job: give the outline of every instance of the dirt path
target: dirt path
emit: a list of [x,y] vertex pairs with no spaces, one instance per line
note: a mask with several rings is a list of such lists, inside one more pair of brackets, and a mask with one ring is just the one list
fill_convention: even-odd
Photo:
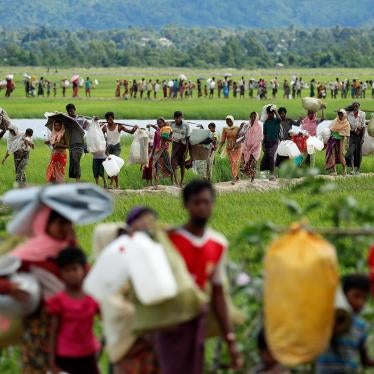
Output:
[[[273,190],[278,190],[282,188],[285,188],[292,183],[299,183],[302,179],[294,179],[290,180],[284,179],[278,179],[275,181],[270,181],[267,179],[257,179],[252,183],[248,180],[242,180],[233,185],[229,182],[223,182],[215,183],[215,187],[218,193],[245,192],[253,191],[260,192],[265,192]],[[143,195],[146,194],[163,194],[167,193],[171,195],[178,196],[180,193],[180,187],[160,185],[158,189],[156,190],[151,187],[140,189],[110,190],[110,192],[117,196],[137,194]],[[330,180],[334,180],[346,178],[362,178],[372,176],[374,176],[374,173],[365,173],[358,176],[353,176],[349,175],[345,176],[336,176],[322,175],[318,177]]]

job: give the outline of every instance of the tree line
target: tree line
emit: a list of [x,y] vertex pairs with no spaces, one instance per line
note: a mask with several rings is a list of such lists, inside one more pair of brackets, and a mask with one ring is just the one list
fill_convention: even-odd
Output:
[[337,27],[325,29],[320,28],[305,30],[292,27],[276,30],[201,28],[189,28],[169,26],[157,31],[151,29],[129,28],[121,30],[92,31],[88,30],[73,31],[42,27],[35,29],[26,29],[19,31],[0,30],[0,46],[1,50],[0,65],[69,67],[74,66],[100,67],[119,66],[164,66],[202,68],[221,67],[244,68],[268,68],[277,66],[314,68],[319,67],[374,67],[374,27],[358,29]]

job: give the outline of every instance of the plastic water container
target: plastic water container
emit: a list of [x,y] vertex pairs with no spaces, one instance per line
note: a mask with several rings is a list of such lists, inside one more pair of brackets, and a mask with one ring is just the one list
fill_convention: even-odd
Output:
[[289,157],[292,159],[297,157],[301,154],[299,149],[296,144],[292,141],[286,141],[285,144],[285,148],[287,152],[288,157]]
[[104,249],[89,272],[85,279],[83,287],[85,292],[93,297],[95,300],[100,301],[120,290],[126,283],[129,279],[128,263],[127,260],[130,237],[124,235],[115,240]]
[[124,160],[121,158],[117,156],[113,155],[109,155],[105,161],[104,160],[103,165],[104,169],[109,177],[117,176],[119,173],[124,164]]
[[141,303],[145,305],[151,305],[160,303],[177,295],[177,284],[162,246],[152,240],[149,236],[144,233],[136,233],[132,238],[127,257],[129,273],[136,294]]
[[21,273],[16,273],[10,277],[10,281],[18,284],[21,289],[28,293],[29,296],[26,301],[21,302],[8,295],[0,295],[0,310],[2,315],[9,317],[21,317],[29,315],[33,313],[37,308],[40,302],[41,296],[41,289],[36,277],[28,273]]

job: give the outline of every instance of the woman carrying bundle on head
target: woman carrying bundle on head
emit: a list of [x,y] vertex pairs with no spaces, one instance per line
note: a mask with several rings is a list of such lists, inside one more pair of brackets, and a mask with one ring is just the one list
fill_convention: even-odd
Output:
[[[312,110],[308,110],[307,115],[304,119],[301,120],[300,125],[300,129],[305,131],[309,134],[308,135],[313,137],[317,135],[317,130],[318,124],[324,121],[324,111],[322,106],[321,112],[322,114],[321,119],[317,119],[317,113]],[[308,155],[306,158],[306,163],[313,167],[315,166],[315,155]]]
[[226,122],[227,126],[223,130],[221,138],[221,142],[219,148],[218,153],[221,154],[223,146],[226,144],[226,150],[230,165],[231,172],[232,176],[232,182],[233,186],[239,179],[239,166],[242,150],[242,144],[237,144],[237,140],[240,128],[234,125],[234,116],[230,115],[226,117]]
[[250,178],[252,183],[256,177],[257,167],[257,163],[260,157],[262,145],[263,137],[263,131],[259,122],[259,114],[253,111],[250,115],[250,119],[249,126],[246,132],[245,136],[245,140],[243,144],[243,150],[244,166],[243,170]]
[[327,170],[333,175],[337,175],[336,165],[341,164],[343,168],[343,175],[347,174],[346,173],[346,162],[344,154],[345,143],[345,139],[350,136],[350,125],[347,118],[346,110],[342,109],[338,111],[336,119],[330,124],[331,135],[328,141],[326,151],[325,165]]
[[47,182],[54,183],[64,183],[65,179],[65,172],[67,160],[67,150],[69,147],[69,139],[65,130],[65,127],[61,120],[56,120],[53,124],[52,132],[49,138],[45,143],[52,147],[52,153],[50,162],[47,168],[46,176]]

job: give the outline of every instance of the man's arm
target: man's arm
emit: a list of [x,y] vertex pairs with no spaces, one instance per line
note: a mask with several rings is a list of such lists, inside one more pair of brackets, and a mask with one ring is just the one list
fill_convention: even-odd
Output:
[[374,367],[374,360],[371,358],[370,358],[368,354],[367,349],[365,342],[360,346],[359,350],[361,363],[363,367]]
[[122,131],[130,134],[134,134],[138,128],[138,126],[136,125],[130,129],[126,128],[124,125],[120,125],[119,129],[120,133]]
[[242,367],[243,363],[242,358],[237,348],[236,339],[229,317],[228,309],[225,298],[223,286],[220,284],[213,284],[212,293],[212,297],[211,301],[214,314],[215,314],[225,341],[228,347],[228,349],[231,359],[232,369],[238,370]]

